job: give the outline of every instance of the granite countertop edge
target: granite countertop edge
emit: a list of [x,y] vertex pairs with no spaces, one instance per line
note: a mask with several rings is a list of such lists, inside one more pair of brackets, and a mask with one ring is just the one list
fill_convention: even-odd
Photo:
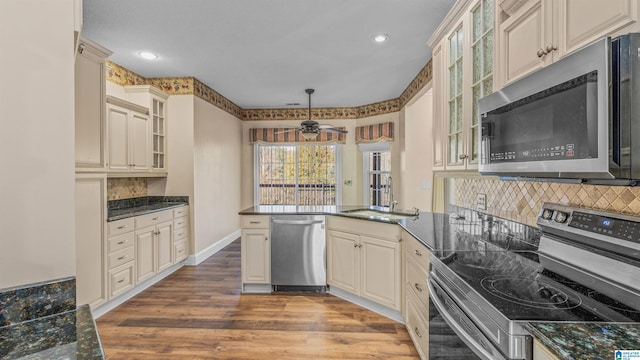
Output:
[[162,211],[183,206],[190,205],[185,202],[173,202],[169,203],[158,203],[151,205],[145,205],[122,209],[112,210],[108,212],[116,212],[116,215],[109,215],[107,218],[107,222],[110,222],[143,215]]
[[573,357],[568,353],[562,350],[562,348],[555,343],[555,342],[545,335],[531,323],[526,323],[525,328],[533,337],[541,342],[546,348],[550,350],[553,354],[561,359],[573,359]]

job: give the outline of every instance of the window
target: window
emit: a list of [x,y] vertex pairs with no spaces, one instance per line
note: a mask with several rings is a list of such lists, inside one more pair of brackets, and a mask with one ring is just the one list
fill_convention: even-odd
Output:
[[340,163],[339,146],[335,144],[297,144],[293,145],[271,144],[255,144],[255,171],[256,175],[255,204],[260,205],[339,205],[340,198],[339,175]]
[[390,151],[371,151],[363,154],[366,172],[365,176],[366,188],[365,202],[370,206],[390,207],[391,191],[389,178],[391,177],[391,155]]

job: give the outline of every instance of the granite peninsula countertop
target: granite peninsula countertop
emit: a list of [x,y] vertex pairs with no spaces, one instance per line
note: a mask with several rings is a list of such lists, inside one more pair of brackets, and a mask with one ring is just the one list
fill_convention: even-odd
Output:
[[637,350],[640,355],[640,323],[581,323],[559,322],[533,322],[526,325],[527,330],[561,360],[609,360],[616,359],[615,354],[616,350]]
[[143,197],[108,201],[108,206],[107,222],[115,221],[127,218],[165,210],[177,207],[184,206],[189,204],[187,196],[173,196],[169,197],[159,196],[149,196]]

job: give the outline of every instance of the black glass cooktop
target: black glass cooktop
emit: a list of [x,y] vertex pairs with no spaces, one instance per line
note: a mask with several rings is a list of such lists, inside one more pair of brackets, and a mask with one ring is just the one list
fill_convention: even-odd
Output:
[[541,266],[539,255],[531,251],[516,251],[498,250],[493,246],[476,242],[472,249],[452,250],[443,253],[439,257],[444,264],[484,299],[510,320],[545,321],[601,321],[634,322],[640,321],[640,311],[617,301],[593,289],[587,284],[582,284]]

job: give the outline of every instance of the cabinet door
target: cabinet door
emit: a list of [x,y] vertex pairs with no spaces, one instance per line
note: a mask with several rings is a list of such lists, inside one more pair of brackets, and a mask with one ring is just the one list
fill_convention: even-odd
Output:
[[258,284],[270,284],[270,252],[269,229],[242,229],[241,243],[242,275],[243,283]]
[[135,112],[131,112],[130,115],[130,151],[131,169],[134,171],[145,171],[150,169],[149,160],[150,148],[149,143],[150,139],[149,126],[149,116]]
[[76,175],[75,196],[76,236],[77,240],[76,249],[76,291],[78,304],[88,304],[93,308],[103,303],[107,297],[104,257],[104,248],[103,241],[106,206],[106,175]]
[[158,171],[166,170],[166,103],[158,98],[153,97],[152,100],[151,114],[152,128],[152,169]]
[[173,242],[172,238],[173,230],[173,222],[166,222],[168,223],[161,224],[157,226],[156,236],[157,250],[157,264],[158,266],[157,271],[159,272],[169,267],[173,264],[172,261],[172,254]]
[[136,264],[137,284],[151,277],[155,274],[155,267],[154,240],[155,227],[149,227],[135,232],[135,260]]
[[104,142],[104,94],[105,90],[104,59],[95,55],[85,47],[85,51],[76,56],[75,65],[75,145],[76,167],[104,171],[105,165]]
[[557,18],[558,29],[557,40],[554,44],[557,48],[558,58],[563,56],[591,42],[636,22],[637,18],[636,10],[637,4],[636,0],[610,0],[606,1],[596,0],[564,0],[558,1]]
[[112,106],[108,106],[107,111],[107,120],[108,150],[109,156],[108,169],[115,171],[129,171],[129,146],[128,141],[129,131],[128,112],[127,110]]
[[553,354],[541,343],[537,340],[534,340],[533,353],[533,360],[558,360],[558,357],[557,357]]
[[545,0],[536,0],[525,5],[500,25],[499,34],[500,39],[496,71],[499,72],[499,87],[551,63],[552,55],[546,55],[546,45],[552,44],[552,24],[550,4]]
[[359,296],[360,279],[359,261],[360,257],[359,237],[357,235],[335,231],[327,231],[328,252],[327,263],[327,282],[328,284],[350,292]]
[[397,242],[373,238],[372,237],[360,236],[361,252],[360,256],[362,280],[361,287],[361,296],[400,311],[400,289],[401,281],[400,244]]
[[441,43],[433,49],[432,61],[433,81],[433,120],[432,124],[433,152],[433,170],[440,170],[444,169],[444,144],[443,140],[445,137],[444,130],[444,113],[443,108],[446,101],[444,83],[444,79],[445,73],[443,61],[442,45]]

